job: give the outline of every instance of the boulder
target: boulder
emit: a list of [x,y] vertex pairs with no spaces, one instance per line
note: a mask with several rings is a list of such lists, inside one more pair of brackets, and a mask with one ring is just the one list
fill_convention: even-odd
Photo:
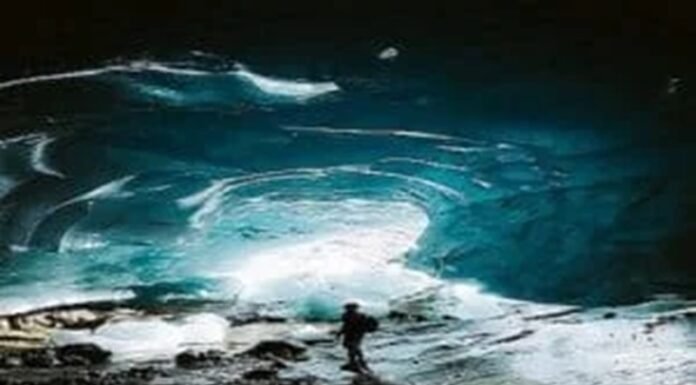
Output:
[[305,359],[306,347],[298,344],[280,340],[269,340],[265,341],[262,341],[244,353],[247,355],[261,359],[279,359],[296,361]]
[[62,366],[87,366],[105,364],[109,359],[112,353],[102,349],[96,345],[92,344],[74,344],[53,348],[39,348],[23,350],[7,351],[0,353],[0,368],[52,368]]
[[74,344],[62,346],[55,348],[55,354],[57,359],[62,365],[69,366],[79,366],[100,365],[108,362],[111,355],[111,352],[105,350],[94,344],[88,343],[81,344]]
[[610,311],[603,314],[603,319],[613,319],[617,317],[617,316],[616,312]]
[[224,352],[213,350],[199,352],[192,350],[187,350],[176,355],[175,362],[177,367],[187,369],[198,369],[220,365],[223,361],[224,357]]

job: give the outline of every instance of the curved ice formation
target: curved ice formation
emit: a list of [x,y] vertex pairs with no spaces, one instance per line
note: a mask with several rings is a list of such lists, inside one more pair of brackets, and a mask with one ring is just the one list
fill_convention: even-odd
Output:
[[[676,168],[693,155],[689,144],[652,143],[606,129],[608,124],[579,129],[511,120],[459,119],[457,112],[466,106],[448,100],[474,102],[444,85],[436,87],[394,68],[392,74],[359,73],[329,74],[330,81],[313,82],[262,75],[217,55],[195,53],[181,61],[134,60],[78,71],[26,77],[0,83],[3,101],[9,102],[0,117],[15,133],[0,140],[0,286],[13,302],[34,281],[86,295],[128,291],[140,301],[165,302],[169,299],[240,301],[298,317],[333,317],[340,301],[356,297],[380,312],[407,297],[432,294],[438,304],[463,317],[467,313],[495,314],[497,307],[488,293],[538,302],[598,304],[642,301],[657,292],[690,292],[694,280],[680,251],[694,222],[690,212],[693,182]],[[433,103],[424,105],[416,101],[425,94]],[[49,115],[61,124],[46,123]],[[341,91],[340,97],[321,98]]]
[[[252,72],[245,65],[235,64],[236,69],[231,71],[216,69],[206,70],[187,66],[186,64],[139,60],[120,64],[107,65],[102,67],[48,74],[37,75],[7,80],[0,82],[0,91],[39,83],[88,78],[95,78],[110,82],[115,81],[106,76],[111,75],[126,75],[125,81],[127,86],[132,87],[147,96],[173,101],[179,103],[224,102],[223,98],[232,99],[239,96],[235,94],[237,88],[224,79],[237,79],[246,84],[250,84],[257,91],[266,96],[292,99],[302,102],[323,95],[341,90],[335,82],[313,82],[298,80],[289,80],[266,76]],[[219,84],[227,83],[229,90],[210,94],[205,91],[200,91],[198,96],[190,96],[193,90],[189,88],[184,88],[168,79],[139,78],[139,75],[153,74],[172,77],[197,78],[203,81],[215,81]]]
[[245,66],[240,66],[233,74],[248,82],[261,91],[267,94],[276,96],[296,98],[302,100],[307,100],[322,95],[341,90],[335,82],[321,82],[315,83],[303,81],[297,81],[274,78],[261,75],[250,71]]

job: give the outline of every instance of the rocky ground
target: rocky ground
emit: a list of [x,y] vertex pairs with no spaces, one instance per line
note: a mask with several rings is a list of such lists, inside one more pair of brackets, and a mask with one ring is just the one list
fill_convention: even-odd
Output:
[[[126,361],[113,361],[111,352],[93,343],[80,343],[60,345],[54,345],[51,336],[58,330],[69,330],[94,332],[104,325],[121,320],[163,316],[149,312],[138,311],[111,304],[93,303],[74,306],[62,306],[23,313],[0,316],[0,385],[125,385],[154,384],[181,385],[204,384],[253,385],[299,385],[322,384],[327,382],[307,373],[293,373],[292,367],[303,361],[308,361],[310,346],[318,341],[305,341],[258,338],[265,332],[257,330],[246,342],[227,349],[187,349],[166,360]],[[245,314],[229,319],[230,328],[235,328],[245,335],[255,329],[275,329],[274,325],[288,323],[285,318]],[[387,383],[372,375],[345,374],[351,384],[382,384]],[[327,341],[332,341],[329,334]]]
[[[287,374],[283,372],[299,361],[308,359],[306,346],[286,341],[267,340],[260,342],[244,352],[235,354],[220,350],[188,350],[177,354],[172,361],[129,363],[109,363],[110,353],[93,344],[77,344],[58,347],[48,347],[17,350],[5,350],[0,355],[0,384],[33,385],[82,385],[197,384],[260,385],[298,385],[321,384],[325,382],[310,375]],[[356,374],[351,384],[379,384],[384,383],[368,375],[362,376]]]
[[[125,360],[90,342],[58,344],[50,337],[58,330],[72,330],[91,334],[112,323],[162,315],[110,305],[93,304],[89,306],[61,307],[0,317],[0,384],[31,385],[138,385],[143,384],[166,385],[281,385],[337,384],[352,385],[402,384],[434,385],[461,384],[488,385],[534,385],[563,383],[632,384],[639,383],[689,385],[688,377],[696,374],[696,357],[688,358],[694,343],[693,334],[696,308],[688,306],[637,319],[642,309],[620,310],[609,309],[588,311],[572,307],[544,309],[511,306],[505,315],[475,322],[446,317],[394,311],[382,320],[382,329],[368,338],[365,347],[375,374],[359,375],[338,370],[345,355],[330,333],[338,325],[327,323],[304,323],[282,318],[250,314],[228,317],[230,343],[216,348],[201,346],[181,350],[169,357],[143,360]],[[687,342],[683,351],[675,351],[666,341],[684,334]],[[597,357],[604,355],[612,361],[607,369]]]
[[111,353],[91,344],[69,345],[57,348],[47,348],[18,351],[5,351],[0,358],[0,384],[86,385],[91,384],[109,385],[130,384],[176,384],[217,383],[245,385],[258,384],[277,384],[298,385],[319,383],[316,379],[309,377],[298,377],[282,378],[281,373],[290,363],[301,359],[306,349],[301,346],[282,341],[264,341],[243,354],[231,355],[223,351],[186,351],[178,354],[172,362],[149,362],[125,365],[108,363]]

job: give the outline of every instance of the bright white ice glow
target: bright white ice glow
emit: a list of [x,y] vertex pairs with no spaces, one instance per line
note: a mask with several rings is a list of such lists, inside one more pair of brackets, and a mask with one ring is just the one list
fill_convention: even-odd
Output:
[[287,239],[273,246],[251,251],[248,256],[236,260],[219,270],[227,272],[215,274],[219,277],[223,276],[242,287],[238,298],[244,302],[279,304],[282,308],[303,316],[324,316],[339,310],[342,302],[350,299],[357,300],[377,312],[386,310],[388,302],[437,284],[437,280],[424,273],[411,270],[404,266],[404,258],[409,251],[417,248],[417,241],[428,225],[428,218],[423,210],[411,204],[400,202],[376,202],[356,200],[337,202],[316,202],[309,207],[304,203],[307,211],[321,213],[321,229],[308,236]]
[[188,348],[220,348],[223,344],[227,335],[228,323],[224,318],[213,314],[202,313],[179,320],[167,321],[155,318],[149,319],[139,319],[110,323],[96,330],[94,335],[87,331],[60,331],[52,337],[53,342],[59,345],[84,342],[94,343],[114,353],[114,360],[141,360],[148,359],[169,358]]

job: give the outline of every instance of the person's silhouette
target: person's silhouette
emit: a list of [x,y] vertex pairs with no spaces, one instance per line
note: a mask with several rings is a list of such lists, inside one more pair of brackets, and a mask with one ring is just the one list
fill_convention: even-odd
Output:
[[346,348],[349,362],[342,366],[341,369],[361,372],[369,370],[364,358],[361,348],[362,341],[365,334],[370,331],[369,321],[371,317],[359,312],[359,304],[352,302],[344,305],[344,312],[342,316],[342,326],[337,335],[338,338],[343,338],[343,346]]

